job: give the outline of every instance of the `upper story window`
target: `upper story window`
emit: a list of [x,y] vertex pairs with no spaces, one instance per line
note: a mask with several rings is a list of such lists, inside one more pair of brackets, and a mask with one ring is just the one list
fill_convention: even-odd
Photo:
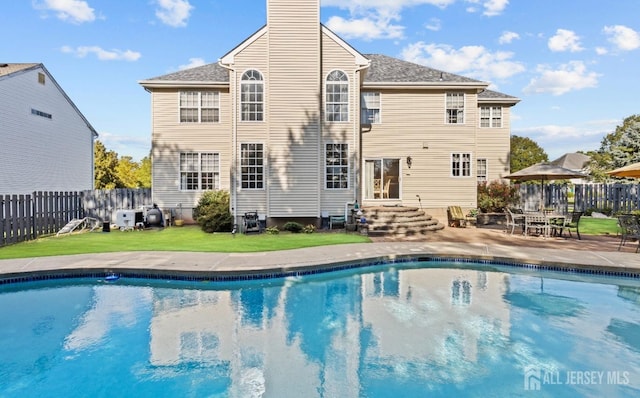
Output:
[[471,153],[452,153],[451,158],[451,175],[454,177],[467,177],[471,176]]
[[480,107],[480,127],[485,128],[502,128],[502,107],[495,106],[493,107]]
[[31,110],[31,114],[38,116],[40,116],[48,119],[52,119],[52,114],[51,114],[38,110],[32,108]]
[[380,92],[362,92],[361,95],[361,124],[377,124],[381,122],[381,109]]
[[464,112],[465,100],[464,93],[446,93],[446,124],[464,124]]
[[45,74],[40,72],[38,74],[38,82],[43,85],[45,84]]
[[180,189],[184,191],[199,190],[210,190],[219,189],[220,177],[220,162],[218,153],[184,152],[180,154]]
[[326,121],[333,121],[337,122],[344,121],[348,121],[349,87],[348,76],[343,72],[338,70],[334,70],[327,76],[326,83]]
[[264,119],[263,111],[264,105],[264,82],[262,74],[256,70],[248,70],[242,75],[241,82],[241,93],[240,97],[241,107],[241,121],[263,121]]
[[220,108],[220,95],[218,91],[182,91],[180,94],[180,123],[215,123],[219,122]]
[[348,150],[348,144],[344,143],[327,143],[325,146],[325,171],[326,189],[344,189],[348,188],[349,165]]

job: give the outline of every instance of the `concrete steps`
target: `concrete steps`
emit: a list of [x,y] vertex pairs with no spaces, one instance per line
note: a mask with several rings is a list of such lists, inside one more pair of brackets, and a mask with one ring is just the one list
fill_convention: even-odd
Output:
[[376,236],[383,235],[406,236],[425,235],[445,228],[445,225],[418,208],[412,207],[386,207],[383,206],[379,207],[366,207],[362,209],[363,213],[366,218],[369,225],[369,235]]

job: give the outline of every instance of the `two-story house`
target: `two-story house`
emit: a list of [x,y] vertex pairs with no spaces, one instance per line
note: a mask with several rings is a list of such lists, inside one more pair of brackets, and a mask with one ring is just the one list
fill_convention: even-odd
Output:
[[94,189],[94,169],[93,146],[97,133],[42,63],[1,63],[0,71],[0,195],[11,194],[26,194],[38,191],[76,191]]
[[319,0],[268,0],[267,5],[267,24],[214,63],[141,81],[141,85],[151,93],[152,121],[153,201],[163,208],[181,207],[186,219],[204,190],[230,190],[231,210],[238,220],[247,211],[259,211],[271,224],[294,220],[316,222],[322,214],[343,214],[346,204],[357,201],[364,206],[377,205],[420,206],[426,209],[441,209],[452,204],[475,208],[477,183],[501,178],[509,172],[510,133],[509,113],[517,98],[488,90],[488,83],[452,74],[382,55],[362,54],[320,23]]

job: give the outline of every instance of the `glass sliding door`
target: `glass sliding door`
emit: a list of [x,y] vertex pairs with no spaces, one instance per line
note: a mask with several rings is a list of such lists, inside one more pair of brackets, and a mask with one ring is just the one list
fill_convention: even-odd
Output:
[[364,179],[365,187],[364,199],[379,199],[383,200],[388,199],[400,199],[400,160],[392,158],[382,158],[380,159],[369,159],[365,160],[365,165],[364,169],[365,173]]

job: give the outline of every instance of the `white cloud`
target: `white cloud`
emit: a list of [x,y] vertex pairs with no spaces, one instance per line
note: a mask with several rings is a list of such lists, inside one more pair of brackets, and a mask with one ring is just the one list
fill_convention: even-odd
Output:
[[517,33],[509,31],[504,31],[498,40],[500,44],[508,44],[512,42],[513,40],[520,39],[520,35]]
[[346,39],[358,38],[363,40],[382,39],[398,39],[403,37],[404,27],[399,25],[392,24],[390,19],[384,19],[379,16],[372,18],[368,17],[357,19],[351,19],[347,20],[337,16],[333,16],[327,22],[327,27]]
[[34,2],[33,5],[35,9],[48,10],[55,12],[58,19],[75,23],[93,22],[95,19],[94,9],[90,7],[86,1],[74,0],[45,0],[41,3]]
[[182,27],[186,26],[186,21],[190,16],[190,12],[194,7],[190,4],[188,0],[156,0],[159,7],[156,11],[156,16],[165,24],[174,27]]
[[538,65],[537,70],[539,77],[532,79],[529,84],[524,88],[524,92],[528,94],[550,93],[557,96],[571,91],[597,87],[599,74],[592,72],[588,72],[583,62],[579,61],[573,61],[562,65],[557,69],[552,69],[545,65]]
[[489,0],[484,2],[484,7],[485,11],[482,13],[487,16],[493,16],[500,15],[504,10],[508,4],[510,0]]
[[524,71],[524,66],[520,63],[512,60],[513,53],[501,51],[491,52],[482,46],[466,46],[456,49],[444,44],[427,44],[423,42],[417,42],[404,48],[401,53],[403,59],[434,68],[445,70],[452,73],[457,73],[487,81],[505,79]]
[[510,0],[466,0],[466,2],[472,4],[466,8],[466,11],[470,13],[474,13],[479,11],[480,4],[484,10],[483,15],[488,16],[493,16],[500,15],[504,10],[508,4]]
[[205,60],[201,58],[189,58],[189,64],[179,65],[178,70],[183,70],[192,68],[204,65],[206,64]]
[[128,50],[123,51],[117,49],[105,50],[98,46],[82,46],[74,48],[68,46],[64,46],[60,49],[65,53],[69,53],[74,54],[78,57],[83,58],[90,54],[95,54],[98,59],[109,61],[113,60],[136,61],[141,57],[141,53]]
[[606,48],[602,47],[597,47],[595,50],[598,55],[604,55],[608,53],[608,50]]
[[580,37],[576,35],[573,31],[562,29],[558,29],[555,35],[551,37],[548,41],[548,46],[551,51],[558,52],[562,52],[566,51],[575,52],[582,51],[583,49],[580,44]]
[[433,31],[439,31],[441,28],[442,24],[440,19],[436,18],[431,18],[428,23],[427,23],[424,25],[426,29]]
[[603,30],[606,35],[609,36],[608,40],[617,47],[617,49],[624,51],[629,51],[634,50],[640,47],[640,34],[634,30],[628,27],[621,25],[617,25],[613,26],[605,26]]

